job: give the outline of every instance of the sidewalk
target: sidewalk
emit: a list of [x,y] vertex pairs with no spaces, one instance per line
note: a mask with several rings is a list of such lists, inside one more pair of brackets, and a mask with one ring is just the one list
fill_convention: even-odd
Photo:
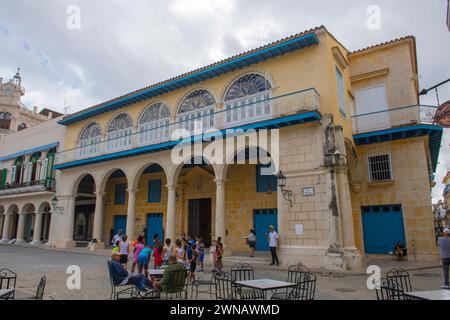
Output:
[[[317,274],[326,275],[333,275],[337,276],[342,275],[354,275],[361,276],[366,275],[366,270],[368,266],[373,265],[379,266],[384,274],[392,268],[400,268],[409,271],[415,271],[439,268],[441,268],[441,264],[440,261],[432,261],[430,262],[409,260],[403,261],[398,261],[393,258],[388,257],[384,259],[365,259],[363,268],[357,270],[335,271],[331,271],[320,269],[312,269],[311,271]],[[275,270],[286,271],[289,266],[270,266],[270,253],[256,253],[255,257],[253,258],[243,255],[224,256],[223,261],[224,267],[230,267],[238,263],[247,263],[255,267],[255,269],[266,270]],[[73,248],[67,249],[42,246],[36,246],[28,244],[2,244],[1,245],[10,246],[16,246],[57,251],[62,252],[69,252],[83,254],[109,257],[111,253],[111,248],[102,249],[91,251],[86,248]],[[206,264],[212,263],[211,259],[208,252],[206,252],[205,261]]]

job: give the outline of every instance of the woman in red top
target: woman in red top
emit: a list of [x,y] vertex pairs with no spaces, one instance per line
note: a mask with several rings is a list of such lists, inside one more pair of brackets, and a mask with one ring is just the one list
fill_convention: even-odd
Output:
[[163,246],[161,242],[158,242],[157,246],[156,247],[153,252],[154,262],[154,267],[155,269],[159,269],[161,266],[163,262]]

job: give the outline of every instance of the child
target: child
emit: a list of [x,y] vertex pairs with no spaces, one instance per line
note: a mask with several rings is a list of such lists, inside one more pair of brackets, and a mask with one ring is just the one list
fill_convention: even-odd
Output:
[[199,257],[199,264],[200,266],[199,271],[202,272],[204,271],[204,265],[205,247],[205,243],[204,243],[202,238],[199,238],[196,246]]
[[114,253],[119,253],[119,248],[120,242],[121,241],[117,240],[114,245],[112,251]]
[[144,268],[144,273],[147,279],[148,277],[148,267],[151,255],[152,255],[152,250],[150,246],[143,248],[140,252],[138,256],[138,272],[141,273]]
[[161,242],[159,242],[153,252],[154,262],[154,267],[155,269],[159,269],[161,267],[163,260],[163,246]]
[[144,248],[145,247],[143,243],[144,242],[144,238],[141,234],[137,239],[137,241],[134,246],[134,253],[132,266],[131,271],[131,273],[134,273],[135,268],[138,263],[138,257],[140,253]]
[[191,257],[189,261],[190,265],[190,281],[192,284],[195,280],[195,273],[197,264],[197,260],[199,256],[198,252],[196,250],[197,247],[196,244],[193,244],[191,248]]
[[215,270],[218,272],[221,272],[223,267],[223,261],[222,263],[223,253],[223,245],[221,241],[221,237],[218,237],[217,242],[215,254],[216,258]]

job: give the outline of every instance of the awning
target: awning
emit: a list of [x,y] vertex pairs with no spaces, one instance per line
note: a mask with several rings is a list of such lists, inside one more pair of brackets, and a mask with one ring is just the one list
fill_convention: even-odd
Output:
[[0,157],[0,161],[6,161],[15,159],[21,156],[32,154],[37,152],[46,151],[54,148],[58,146],[60,142],[55,142],[50,144],[33,148],[25,150],[12,154],[2,157]]

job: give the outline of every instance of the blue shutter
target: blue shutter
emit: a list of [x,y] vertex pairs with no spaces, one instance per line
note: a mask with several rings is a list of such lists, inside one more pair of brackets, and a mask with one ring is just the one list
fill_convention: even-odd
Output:
[[261,175],[261,168],[265,168],[270,167],[270,163],[269,165],[264,165],[258,164],[256,167],[256,186],[257,192],[268,192],[269,190],[269,185],[270,187],[272,192],[276,192],[277,190],[277,180],[275,175]]
[[117,205],[121,205],[125,204],[126,192],[126,184],[116,184],[115,187],[115,197],[114,204]]
[[148,202],[151,203],[157,203],[161,202],[161,184],[162,184],[161,180],[150,180],[148,184]]

